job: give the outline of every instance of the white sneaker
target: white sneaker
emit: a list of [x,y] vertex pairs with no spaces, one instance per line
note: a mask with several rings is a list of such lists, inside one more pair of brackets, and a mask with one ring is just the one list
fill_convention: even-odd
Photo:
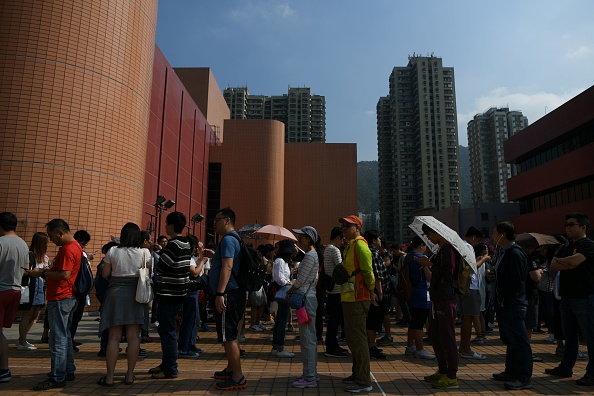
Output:
[[17,350],[24,351],[37,350],[37,346],[36,348],[33,344],[31,344],[26,341],[24,345],[22,345],[17,342],[16,346],[17,348]]
[[272,348],[271,353],[271,355],[276,356],[277,356],[278,352],[279,352],[278,349],[274,348]]
[[419,351],[417,350],[415,353],[415,357],[425,359],[434,359],[435,357],[436,356],[432,354],[427,351],[428,350],[423,349]]
[[286,350],[282,350],[277,352],[276,356],[282,358],[291,358],[295,356],[295,354]]
[[407,347],[405,349],[405,355],[408,356],[412,356],[416,354],[416,348],[413,344],[413,346]]
[[268,328],[264,325],[260,324],[261,325],[257,325],[261,330],[262,331],[266,331],[267,329]]
[[589,360],[589,357],[587,352],[584,352],[580,350],[578,350],[578,354],[577,359],[580,360]]

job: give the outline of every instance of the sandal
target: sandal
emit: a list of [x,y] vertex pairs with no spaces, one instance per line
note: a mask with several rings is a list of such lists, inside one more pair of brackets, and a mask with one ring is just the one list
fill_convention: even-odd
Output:
[[232,375],[232,372],[227,371],[226,368],[224,370],[218,371],[214,373],[213,378],[221,380],[226,380],[231,379]]
[[126,381],[125,377],[124,380],[122,382],[126,385],[133,385],[136,378],[133,374],[132,379],[132,381]]
[[113,387],[114,385],[114,383],[107,383],[106,380],[106,376],[103,376],[96,382],[97,384],[106,387]]

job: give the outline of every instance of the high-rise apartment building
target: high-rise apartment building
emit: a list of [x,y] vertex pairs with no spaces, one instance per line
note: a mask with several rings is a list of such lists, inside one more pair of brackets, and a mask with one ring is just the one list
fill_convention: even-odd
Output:
[[231,119],[269,119],[281,121],[285,124],[285,142],[325,142],[325,122],[326,118],[325,97],[318,95],[312,95],[310,88],[289,88],[287,94],[276,96],[250,95],[247,87],[225,88],[224,97],[230,109]]
[[425,57],[412,54],[406,67],[394,67],[389,79],[389,96],[379,98],[377,107],[379,193],[382,236],[388,241],[405,242],[413,238],[414,232],[407,226],[413,221],[415,210],[440,210],[460,202],[458,147],[454,71],[453,67],[443,67],[441,58],[432,55]]
[[492,107],[484,113],[475,115],[473,119],[468,122],[467,126],[469,149],[472,197],[473,203],[487,202],[492,203],[504,203],[508,201],[506,180],[516,174],[515,164],[506,164],[504,160],[503,143],[514,134],[528,126],[528,119],[519,111],[511,111],[507,108],[496,108]]

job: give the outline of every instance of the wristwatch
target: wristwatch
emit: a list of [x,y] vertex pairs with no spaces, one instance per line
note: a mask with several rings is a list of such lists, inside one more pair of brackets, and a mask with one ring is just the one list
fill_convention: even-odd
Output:
[[223,292],[216,292],[215,295],[215,296],[219,297],[217,296],[223,296],[226,294]]

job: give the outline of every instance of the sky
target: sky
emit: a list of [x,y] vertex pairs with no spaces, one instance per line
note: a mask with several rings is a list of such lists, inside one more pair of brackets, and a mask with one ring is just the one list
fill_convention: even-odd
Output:
[[278,95],[287,93],[287,87],[311,87],[311,93],[326,96],[326,142],[331,143],[357,143],[358,161],[377,160],[376,105],[380,97],[388,95],[390,74],[394,66],[406,66],[412,53],[441,57],[445,67],[454,67],[459,140],[461,145],[467,146],[467,123],[475,115],[495,106],[519,110],[533,123],[594,84],[594,0],[502,0],[497,2],[470,0],[359,0],[160,0],[158,9],[157,44],[173,67],[210,67],[220,88],[247,86],[251,94]]

